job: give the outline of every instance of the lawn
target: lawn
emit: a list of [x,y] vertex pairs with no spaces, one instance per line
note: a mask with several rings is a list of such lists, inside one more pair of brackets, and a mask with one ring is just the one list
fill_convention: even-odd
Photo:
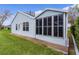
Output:
[[64,54],[60,52],[53,49],[51,49],[45,46],[41,46],[33,43],[30,41],[24,39],[10,34],[10,30],[0,30],[0,54],[3,55],[59,55]]

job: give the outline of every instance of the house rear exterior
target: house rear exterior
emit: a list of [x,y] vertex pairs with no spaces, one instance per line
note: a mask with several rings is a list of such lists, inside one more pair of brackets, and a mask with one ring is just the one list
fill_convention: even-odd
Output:
[[67,35],[67,28],[68,30],[67,26],[68,22],[68,17],[66,12],[61,10],[53,9],[45,9],[45,10],[38,15],[39,16],[34,17],[25,13],[21,12],[18,12],[15,17],[11,25],[11,27],[12,33],[21,35],[30,37],[35,38],[38,40],[38,39],[41,40],[55,44],[56,44],[67,47],[68,44],[66,43],[68,42]]
[[21,12],[17,12],[17,13],[14,18],[12,23],[11,26],[12,33],[18,34],[30,37],[34,37],[35,35],[35,27],[34,29],[35,25],[35,22],[34,17],[31,16],[27,14]]

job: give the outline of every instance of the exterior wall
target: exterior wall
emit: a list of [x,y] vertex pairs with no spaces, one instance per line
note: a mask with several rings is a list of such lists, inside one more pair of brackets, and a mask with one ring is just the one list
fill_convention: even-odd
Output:
[[[68,20],[66,15],[65,14],[65,13],[56,12],[50,11],[46,11],[46,12],[42,14],[38,17],[37,18],[37,19],[42,18],[43,20],[43,17],[52,16],[52,36],[38,35],[36,35],[36,28],[35,21],[37,20],[33,20],[35,19],[28,17],[30,16],[22,15],[21,13],[17,13],[17,14],[13,22],[11,27],[12,29],[12,33],[18,34],[26,36],[35,38],[49,42],[57,44],[64,46],[67,46],[67,28],[66,23],[67,25],[67,20]],[[53,17],[54,15],[58,15],[59,14],[63,14],[64,18],[63,21],[64,25],[63,23],[64,27],[63,25],[64,31],[64,35],[63,36],[65,37],[54,37],[53,34]],[[29,31],[23,31],[23,22],[29,22]],[[16,28],[16,24],[20,24],[20,30],[16,30],[15,26]]]
[[65,16],[65,14],[63,13],[63,19],[64,17],[63,21],[64,25],[63,23],[64,27],[63,25],[64,33],[63,31],[64,35],[63,36],[65,37],[54,37],[53,34],[53,28],[54,30],[53,25],[53,20],[54,22],[53,16],[55,15],[62,14],[62,13],[56,12],[48,11],[44,13],[38,17],[37,18],[37,19],[42,18],[43,20],[43,17],[52,16],[52,36],[39,35],[36,35],[36,38],[39,39],[53,43],[58,44],[64,46],[66,46],[66,26],[65,19],[66,21]]
[[49,36],[40,35],[36,35],[36,38],[42,40],[52,43],[57,44],[64,46],[65,46],[65,42],[64,38],[59,37]]
[[[17,15],[15,17],[11,27],[12,31],[12,33],[24,35],[24,36],[35,37],[35,21],[32,17],[31,19],[30,17],[20,13],[17,13]],[[29,22],[29,31],[23,31],[23,22]],[[16,30],[16,24],[20,24],[20,29],[18,30]]]

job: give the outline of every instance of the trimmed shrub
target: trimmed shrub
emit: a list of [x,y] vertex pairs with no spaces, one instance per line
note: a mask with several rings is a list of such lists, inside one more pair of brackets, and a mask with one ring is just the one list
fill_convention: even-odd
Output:
[[70,28],[71,33],[75,36],[75,25],[72,25]]

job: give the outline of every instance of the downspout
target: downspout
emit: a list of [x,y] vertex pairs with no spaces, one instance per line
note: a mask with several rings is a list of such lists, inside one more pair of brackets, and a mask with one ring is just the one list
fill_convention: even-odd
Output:
[[36,19],[34,19],[35,21],[34,20],[35,24],[34,27],[35,25],[35,40],[36,38]]
[[66,32],[65,37],[65,46],[68,47],[69,47],[69,40],[67,36],[67,32],[68,28],[67,23],[68,25],[68,15],[69,14],[65,13],[65,34]]

